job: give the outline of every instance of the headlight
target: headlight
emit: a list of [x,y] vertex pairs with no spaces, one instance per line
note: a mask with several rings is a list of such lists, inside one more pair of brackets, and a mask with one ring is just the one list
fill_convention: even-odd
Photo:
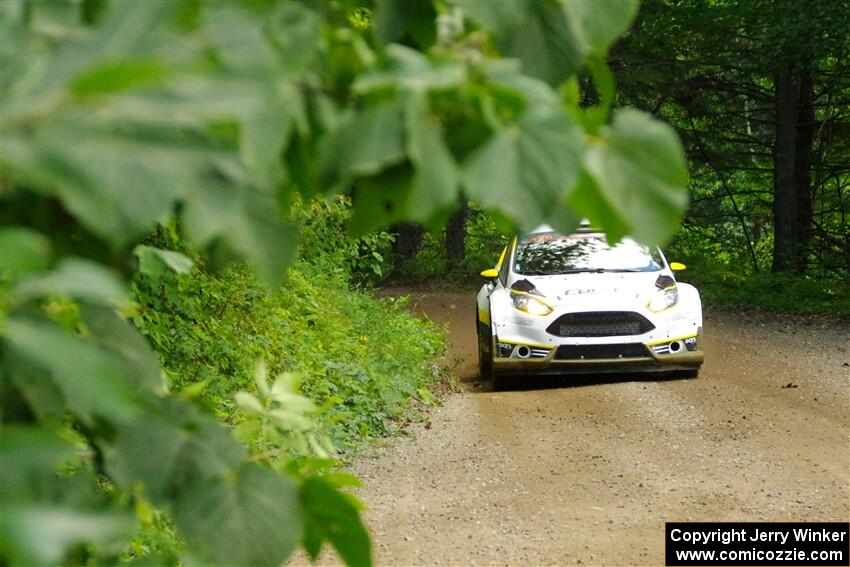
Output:
[[657,291],[649,302],[647,306],[652,312],[659,312],[674,306],[678,301],[678,290],[676,286],[673,286]]
[[513,303],[516,308],[532,315],[544,316],[549,314],[552,312],[552,308],[542,300],[532,295],[525,293],[520,294],[512,294]]

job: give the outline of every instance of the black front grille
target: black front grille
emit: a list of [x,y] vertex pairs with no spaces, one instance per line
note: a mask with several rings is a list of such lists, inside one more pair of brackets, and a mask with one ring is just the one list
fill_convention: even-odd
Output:
[[562,345],[557,348],[555,359],[560,360],[603,359],[634,358],[646,357],[650,354],[647,349],[643,344],[637,343],[628,343],[626,344],[586,345]]
[[555,336],[568,337],[600,337],[637,335],[645,333],[654,329],[654,325],[640,314],[633,312],[591,312],[569,313],[558,318],[547,328],[547,332]]

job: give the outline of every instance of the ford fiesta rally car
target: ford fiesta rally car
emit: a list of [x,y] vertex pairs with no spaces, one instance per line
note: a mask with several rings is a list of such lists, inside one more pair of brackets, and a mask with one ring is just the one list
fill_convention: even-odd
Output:
[[695,286],[675,281],[674,272],[686,268],[681,263],[668,263],[659,249],[646,247],[628,238],[609,246],[603,233],[584,227],[571,234],[560,234],[545,226],[529,234],[514,238],[504,250],[495,268],[481,273],[490,280],[477,294],[477,314],[479,367],[482,378],[492,380],[498,385],[501,378],[508,375],[582,373],[674,372],[683,376],[696,377],[704,358],[702,347],[702,312],[699,294]]

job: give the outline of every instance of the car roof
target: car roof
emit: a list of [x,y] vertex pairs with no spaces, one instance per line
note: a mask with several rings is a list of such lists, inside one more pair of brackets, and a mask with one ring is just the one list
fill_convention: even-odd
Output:
[[518,235],[518,241],[522,242],[528,238],[547,233],[562,234],[565,236],[576,235],[591,235],[604,238],[605,234],[603,231],[591,226],[589,222],[585,220],[574,231],[566,233],[559,233],[554,228],[547,224],[543,224],[526,233]]

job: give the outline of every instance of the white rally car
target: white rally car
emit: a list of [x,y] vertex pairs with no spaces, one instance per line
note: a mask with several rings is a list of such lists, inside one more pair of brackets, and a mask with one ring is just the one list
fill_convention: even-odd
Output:
[[560,234],[545,226],[526,235],[513,238],[502,254],[495,269],[485,270],[482,275],[490,280],[477,294],[477,317],[479,364],[481,376],[498,384],[502,376],[531,374],[592,373],[672,372],[695,378],[703,361],[701,301],[696,287],[675,281],[674,272],[686,268],[681,263],[668,263],[660,249],[645,247],[628,238],[609,246],[604,234],[585,226],[571,234]]

